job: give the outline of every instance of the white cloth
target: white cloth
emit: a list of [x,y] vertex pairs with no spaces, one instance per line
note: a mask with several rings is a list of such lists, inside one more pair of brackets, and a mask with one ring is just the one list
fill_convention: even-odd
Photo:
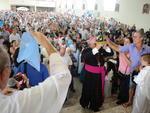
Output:
[[89,33],[86,29],[84,30],[83,30],[81,34],[82,34],[82,39],[87,40]]
[[13,33],[9,36],[9,42],[12,42],[14,40],[20,42],[20,36],[17,32],[15,36]]
[[106,52],[111,53],[111,49],[108,47],[106,47],[105,50]]
[[150,104],[150,81],[149,83],[150,77],[150,66],[146,66],[148,67],[143,68],[138,75],[134,80],[137,84],[135,96],[134,101],[132,113],[150,113],[150,106],[149,108]]
[[80,51],[78,49],[74,52],[72,52],[73,55],[77,62],[79,61],[79,57]]
[[67,93],[71,80],[71,76],[67,66],[64,65],[60,56],[58,53],[55,53],[50,56],[50,67],[51,77],[47,78],[44,82],[39,84],[38,86],[23,90],[24,91],[19,91],[15,93],[10,96],[6,96],[2,94],[0,94],[0,113],[59,113],[61,109],[66,98]]
[[47,59],[48,55],[46,48],[42,47],[41,48],[41,54],[45,56]]
[[[149,72],[148,70],[147,73],[145,77],[145,79],[142,90],[143,94],[150,100],[150,65],[149,68]],[[147,67],[147,71],[148,69]]]
[[72,52],[76,51],[76,49],[75,45],[71,44],[70,46],[69,44],[69,48],[70,48]]
[[112,96],[111,95],[112,84],[111,79],[113,75],[113,71],[111,70],[105,78],[105,86],[104,90],[105,94],[105,98],[108,97]]
[[134,80],[138,86],[139,86],[142,91],[144,89],[142,88],[146,86],[146,88],[148,88],[146,85],[146,82],[149,77],[150,79],[149,75],[150,77],[150,66],[146,66],[146,67],[142,69],[138,75],[139,76],[136,76]]
[[70,56],[66,53],[64,56],[61,56],[63,63],[68,66],[68,67],[72,65],[72,61]]
[[93,55],[95,55],[99,52],[97,48],[93,48],[92,51]]
[[81,62],[81,52],[79,56],[79,61],[78,70],[78,74],[80,74],[84,66],[84,63]]

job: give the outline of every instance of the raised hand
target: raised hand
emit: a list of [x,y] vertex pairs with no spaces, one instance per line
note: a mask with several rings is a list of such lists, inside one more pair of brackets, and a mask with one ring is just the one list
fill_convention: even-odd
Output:
[[56,48],[53,47],[53,46],[49,41],[45,35],[39,32],[31,32],[31,33],[36,40],[37,40],[39,44],[46,48],[47,51],[49,55],[52,53],[56,52],[57,51]]
[[99,50],[102,46],[102,44],[96,44],[96,48]]

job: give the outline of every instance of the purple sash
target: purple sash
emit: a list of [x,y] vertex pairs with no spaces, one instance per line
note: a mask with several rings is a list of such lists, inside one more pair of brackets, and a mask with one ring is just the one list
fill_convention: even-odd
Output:
[[102,86],[102,94],[104,97],[104,89],[105,75],[106,74],[105,67],[103,66],[99,67],[97,66],[93,66],[86,64],[85,65],[85,70],[86,70],[92,73],[101,74]]

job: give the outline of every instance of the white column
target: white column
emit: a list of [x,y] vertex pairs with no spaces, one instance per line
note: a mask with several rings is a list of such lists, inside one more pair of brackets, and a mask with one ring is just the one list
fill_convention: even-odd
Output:
[[36,6],[37,2],[38,1],[34,0],[35,4],[34,5],[34,10],[36,13]]

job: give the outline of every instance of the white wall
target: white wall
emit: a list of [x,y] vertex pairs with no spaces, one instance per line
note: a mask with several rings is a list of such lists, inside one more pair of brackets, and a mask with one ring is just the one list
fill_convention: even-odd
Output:
[[0,0],[0,10],[9,10],[10,8],[9,0]]
[[103,1],[101,0],[96,1],[99,3],[99,10],[102,16],[107,17],[113,17],[117,19],[117,20],[126,24],[131,25],[135,24],[137,27],[138,28],[143,28],[147,30],[150,28],[150,13],[149,15],[145,14],[142,14],[143,4],[148,3],[150,4],[150,0],[120,0],[120,11],[118,12],[104,11],[104,6],[102,5],[104,0]]
[[[88,5],[86,1],[88,0],[57,0],[56,10],[59,12],[64,12],[65,11],[72,10],[73,11],[74,9],[75,12],[75,14],[79,15],[83,13],[82,7],[84,3],[86,7],[86,9]],[[72,4],[74,7],[74,8],[73,10],[72,8]],[[67,9],[66,7],[67,4]]]
[[[95,13],[100,12],[100,15],[106,17],[106,18],[110,18],[112,17],[121,22],[126,24],[131,25],[135,24],[137,27],[138,28],[143,28],[147,30],[150,28],[150,13],[149,15],[145,14],[142,14],[143,4],[148,3],[150,4],[150,0],[119,0],[120,6],[120,10],[119,12],[105,11],[104,10],[104,0],[72,0],[58,0],[57,5],[57,11],[66,11],[66,10],[70,8],[73,3],[74,5],[74,9],[79,11],[75,11],[80,13],[82,13],[82,8],[83,2],[86,6],[86,9],[91,9],[95,6],[91,7],[88,7],[90,2],[88,1],[92,1],[93,3],[92,2],[93,6],[95,1],[98,5],[98,11]],[[66,2],[67,4],[67,9],[66,8]],[[58,7],[61,6],[61,8]]]
[[55,7],[56,3],[56,1],[54,0],[42,0],[44,1],[40,0],[10,0],[10,4],[13,5],[17,5],[30,6],[35,6],[35,5],[39,7]]
[[[83,6],[84,3],[85,5],[86,10],[91,10],[95,9],[94,8],[94,5],[96,0],[57,0],[56,10],[59,12],[64,12],[65,11],[72,10],[73,11],[74,9],[75,12],[75,14],[80,15],[85,11],[85,10],[82,10]],[[72,8],[72,4],[74,7],[74,8],[73,10]],[[67,4],[67,9],[66,7]]]

